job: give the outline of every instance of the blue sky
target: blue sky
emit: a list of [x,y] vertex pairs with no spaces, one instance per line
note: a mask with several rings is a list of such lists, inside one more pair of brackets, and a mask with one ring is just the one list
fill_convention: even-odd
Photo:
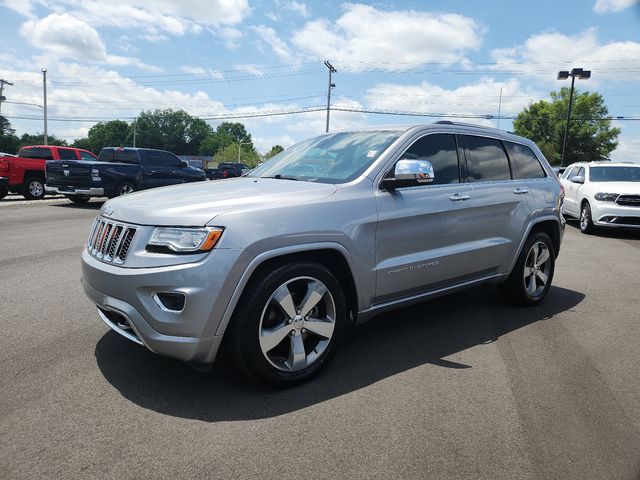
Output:
[[[42,67],[48,68],[49,133],[72,140],[83,136],[96,120],[133,119],[143,109],[182,108],[217,125],[222,119],[250,115],[265,115],[233,119],[246,124],[260,152],[266,151],[274,144],[288,145],[324,131],[325,112],[308,110],[325,107],[328,73],[322,62],[328,59],[338,71],[334,77],[332,129],[378,124],[431,122],[435,118],[369,114],[365,111],[410,112],[478,117],[497,114],[502,90],[501,114],[514,117],[528,103],[547,98],[550,91],[570,83],[556,80],[556,71],[578,66],[593,71],[590,81],[577,81],[578,88],[602,93],[613,116],[640,118],[640,6],[636,0],[604,0],[516,2],[512,1],[406,1],[363,3],[244,0],[4,0],[0,4],[0,77],[15,83],[5,88],[2,110],[19,132],[42,132]],[[613,159],[640,162],[640,121],[622,120],[616,122],[623,132]],[[496,126],[497,119],[467,118],[460,120]],[[511,120],[500,120],[500,128],[510,129]]]

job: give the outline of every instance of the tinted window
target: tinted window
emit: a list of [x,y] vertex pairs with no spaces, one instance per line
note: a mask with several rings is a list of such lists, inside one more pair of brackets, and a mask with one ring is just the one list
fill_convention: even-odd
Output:
[[87,152],[81,151],[80,154],[80,156],[82,160],[95,161],[95,158],[91,154]]
[[468,151],[467,164],[469,181],[473,182],[486,181],[509,180],[511,176],[507,157],[500,141],[496,139],[473,136],[466,136]]
[[423,137],[418,140],[403,154],[402,159],[415,159],[428,161],[433,165],[435,180],[429,185],[438,184],[459,183],[459,173],[457,147],[454,135],[450,134],[433,134]]
[[136,150],[128,150],[124,149],[122,150],[115,150],[113,153],[113,162],[122,163],[135,164],[139,164],[138,158],[138,154]]
[[521,179],[545,178],[546,174],[543,168],[535,154],[528,146],[509,142],[503,142],[506,148],[511,162],[514,178]]
[[162,151],[145,151],[145,164],[149,166],[160,167],[175,167],[180,165],[181,161],[174,155],[168,152]]
[[74,150],[65,149],[59,148],[58,151],[61,160],[75,160],[77,159],[76,154]]
[[590,181],[595,182],[640,182],[640,167],[628,166],[609,166],[605,167],[591,167],[589,175]]
[[29,158],[49,160],[53,160],[53,157],[51,153],[51,149],[47,147],[36,147],[32,148],[25,148],[21,149],[18,156],[22,158]]

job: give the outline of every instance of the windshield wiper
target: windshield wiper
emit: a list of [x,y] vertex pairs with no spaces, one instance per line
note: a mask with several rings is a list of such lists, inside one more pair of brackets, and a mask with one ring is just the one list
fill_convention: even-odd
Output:
[[277,174],[273,176],[269,176],[259,177],[260,178],[281,179],[288,180],[299,181],[300,179],[295,177],[278,174]]

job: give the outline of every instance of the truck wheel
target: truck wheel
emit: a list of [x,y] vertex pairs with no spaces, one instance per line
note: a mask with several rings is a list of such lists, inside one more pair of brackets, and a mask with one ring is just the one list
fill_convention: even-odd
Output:
[[9,191],[7,187],[3,187],[1,188],[0,189],[0,200],[4,198],[8,193]]
[[267,384],[283,387],[292,386],[308,380],[318,373],[334,354],[342,336],[347,318],[347,311],[343,289],[333,274],[323,266],[314,262],[300,261],[283,265],[274,269],[265,270],[251,281],[244,291],[226,335],[227,346],[234,363],[243,372]]
[[85,195],[65,195],[66,198],[70,200],[74,203],[79,205],[88,203],[90,199],[90,197]]
[[123,182],[121,182],[116,189],[116,196],[120,196],[132,193],[136,191],[135,185],[131,182],[127,181]]
[[25,179],[23,187],[22,195],[29,200],[39,200],[45,197],[45,191],[44,184],[43,180],[37,177],[29,177]]
[[500,287],[501,291],[509,301],[524,306],[532,306],[541,302],[549,291],[553,278],[555,266],[555,248],[549,236],[542,232],[534,232],[527,240],[508,279]]
[[586,200],[582,206],[579,219],[579,224],[581,232],[587,234],[593,233],[595,227],[593,223],[591,210],[590,205]]

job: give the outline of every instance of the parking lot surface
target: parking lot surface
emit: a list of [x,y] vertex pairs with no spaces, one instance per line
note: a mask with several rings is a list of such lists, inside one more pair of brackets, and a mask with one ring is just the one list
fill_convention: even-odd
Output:
[[544,304],[527,310],[510,306],[489,285],[380,316],[349,333],[332,363],[314,382],[289,390],[267,389],[236,375],[231,366],[219,361],[211,374],[202,374],[181,363],[155,355],[107,330],[80,287],[80,252],[101,201],[78,207],[61,198],[38,203],[7,199],[0,206],[0,478],[313,478],[636,479],[640,478],[640,234],[616,232],[585,236],[569,223],[556,268],[554,285]]

